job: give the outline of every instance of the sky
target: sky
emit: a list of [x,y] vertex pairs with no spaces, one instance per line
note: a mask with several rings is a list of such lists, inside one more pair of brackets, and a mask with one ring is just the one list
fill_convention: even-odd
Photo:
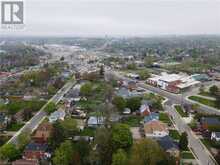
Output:
[[0,28],[0,37],[5,35],[16,36],[67,36],[71,37],[78,36],[103,36],[107,35],[112,36],[138,36],[171,35],[184,35],[207,34],[220,34],[220,0],[24,0],[25,24],[25,28],[21,30],[15,29],[14,30],[10,29],[7,30]]

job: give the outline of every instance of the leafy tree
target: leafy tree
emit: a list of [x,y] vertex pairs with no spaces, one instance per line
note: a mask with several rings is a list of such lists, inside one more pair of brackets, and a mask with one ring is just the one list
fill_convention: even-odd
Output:
[[49,85],[47,89],[47,90],[50,96],[51,95],[52,95],[56,93],[56,89],[53,85]]
[[127,69],[131,70],[135,70],[137,67],[133,62],[132,64],[128,64],[127,67]]
[[56,104],[53,102],[51,102],[48,104],[47,105],[45,108],[45,112],[47,112],[49,114],[55,111],[56,109]]
[[209,90],[210,94],[214,96],[216,96],[219,90],[217,86],[215,85],[214,85],[210,87]]
[[0,160],[14,160],[19,157],[20,153],[19,151],[14,144],[9,143],[4,145],[0,148]]
[[70,141],[66,141],[62,143],[59,148],[58,147],[55,151],[54,157],[52,159],[53,164],[56,165],[67,165],[71,164],[71,163],[73,159],[73,152],[72,143]]
[[132,144],[133,143],[132,134],[131,134],[129,126],[125,124],[117,124],[113,126],[112,131],[112,141],[113,149],[124,148],[124,149],[129,148]]
[[60,123],[60,121],[59,123],[58,121],[53,124],[53,129],[52,134],[49,139],[49,144],[53,150],[54,149],[56,148],[65,140],[65,136],[63,132],[63,128]]
[[63,60],[65,59],[63,55],[60,59],[60,61],[65,61]]
[[116,153],[113,154],[112,161],[112,165],[127,165],[128,161],[126,153],[123,149],[118,149]]
[[[82,140],[78,141],[75,145],[74,143],[73,149],[74,147],[75,155],[74,153],[75,157],[74,160],[77,160],[78,159],[77,157],[79,156],[78,164],[88,164],[88,158],[90,150],[91,149],[89,144],[85,140]],[[77,164],[76,162],[75,164]]]
[[85,84],[81,86],[80,91],[81,95],[86,96],[86,97],[91,96],[93,91],[92,88],[92,84],[90,83],[85,83]]
[[100,76],[104,76],[105,70],[104,69],[104,65],[101,65],[100,70]]
[[215,103],[218,108],[220,108],[220,93],[219,92],[216,96],[216,100]]
[[131,157],[129,161],[129,164],[131,165],[135,164],[140,165],[145,165],[147,164],[151,165],[155,165],[165,159],[165,154],[156,141],[149,139],[143,139],[133,145],[131,151]]
[[17,147],[21,150],[23,150],[25,146],[29,143],[31,139],[30,134],[30,130],[26,130],[28,131],[23,132],[20,134],[19,134],[18,138],[18,142]]
[[123,111],[126,106],[126,101],[123,97],[117,96],[115,97],[114,97],[113,101],[112,101],[115,106],[116,106],[119,111]]
[[188,142],[187,133],[185,132],[183,133],[182,133],[180,138],[179,145],[180,149],[183,150],[187,150],[188,148]]
[[139,75],[141,80],[145,80],[149,78],[150,77],[150,73],[146,70],[142,70],[138,72]]
[[98,128],[96,132],[95,139],[94,143],[96,144],[96,149],[95,151],[91,151],[90,156],[90,160],[91,164],[96,164],[109,165],[111,164],[113,149],[112,151],[112,147],[111,130],[107,128],[102,127],[104,128]]
[[77,124],[76,120],[71,118],[66,118],[65,120],[60,122],[61,126],[63,129],[63,133],[65,136],[65,137],[69,138],[67,137],[72,137],[74,134],[75,133],[78,131]]
[[128,98],[126,102],[127,107],[131,109],[131,111],[135,111],[139,109],[141,105],[141,98],[139,97],[131,97],[133,98]]

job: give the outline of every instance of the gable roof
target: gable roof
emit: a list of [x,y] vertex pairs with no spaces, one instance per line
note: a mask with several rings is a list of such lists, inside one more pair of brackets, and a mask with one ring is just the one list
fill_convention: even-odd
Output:
[[151,134],[155,132],[156,131],[163,132],[163,131],[168,133],[167,127],[166,124],[161,122],[157,120],[152,120],[154,121],[151,121],[147,123],[144,124],[144,129],[145,133]]
[[179,149],[177,143],[173,141],[173,139],[169,136],[165,136],[163,137],[157,139],[157,140],[160,146],[166,151],[167,150],[174,149],[178,150]]
[[144,119],[144,123],[150,122],[150,121],[154,120],[158,120],[159,118],[159,114],[154,112],[152,112],[152,114],[151,112],[149,116],[145,116]]
[[220,125],[220,120],[216,117],[203,117],[202,119],[201,117],[201,122],[202,124],[215,125]]
[[30,143],[26,146],[25,151],[30,151],[28,150],[35,151],[46,151],[48,147],[48,145],[46,144],[32,143]]

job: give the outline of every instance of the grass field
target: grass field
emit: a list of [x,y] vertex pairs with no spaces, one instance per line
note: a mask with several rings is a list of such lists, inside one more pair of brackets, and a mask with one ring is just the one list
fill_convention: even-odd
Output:
[[166,113],[160,113],[159,116],[159,120],[163,122],[168,124],[172,124],[171,120],[170,119]]
[[183,117],[188,117],[188,114],[184,112],[181,106],[179,105],[175,105],[175,108],[178,113]]
[[140,124],[141,120],[143,120],[143,118],[139,116],[131,116],[125,119],[123,119],[122,123],[126,124],[132,127],[136,127],[141,125]]
[[214,100],[211,100],[197,96],[191,96],[188,98],[194,101],[196,101],[202,104],[212,107],[217,108],[216,104]]
[[180,135],[178,131],[176,130],[169,130],[169,136],[175,140],[179,140],[180,139]]
[[181,152],[181,158],[184,159],[195,159],[193,155],[190,151],[188,152],[185,151]]

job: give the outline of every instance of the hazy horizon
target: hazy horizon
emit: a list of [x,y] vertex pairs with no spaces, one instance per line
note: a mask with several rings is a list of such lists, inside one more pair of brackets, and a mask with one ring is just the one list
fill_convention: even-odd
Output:
[[220,1],[216,0],[136,0],[80,0],[76,1],[68,0],[24,0],[25,12],[25,30],[4,30],[0,28],[1,36],[14,36],[18,37],[27,36],[37,36],[41,37],[45,36],[68,37],[102,37],[106,36],[119,37],[145,37],[158,36],[207,35],[220,35],[220,14],[219,10],[220,6]]

